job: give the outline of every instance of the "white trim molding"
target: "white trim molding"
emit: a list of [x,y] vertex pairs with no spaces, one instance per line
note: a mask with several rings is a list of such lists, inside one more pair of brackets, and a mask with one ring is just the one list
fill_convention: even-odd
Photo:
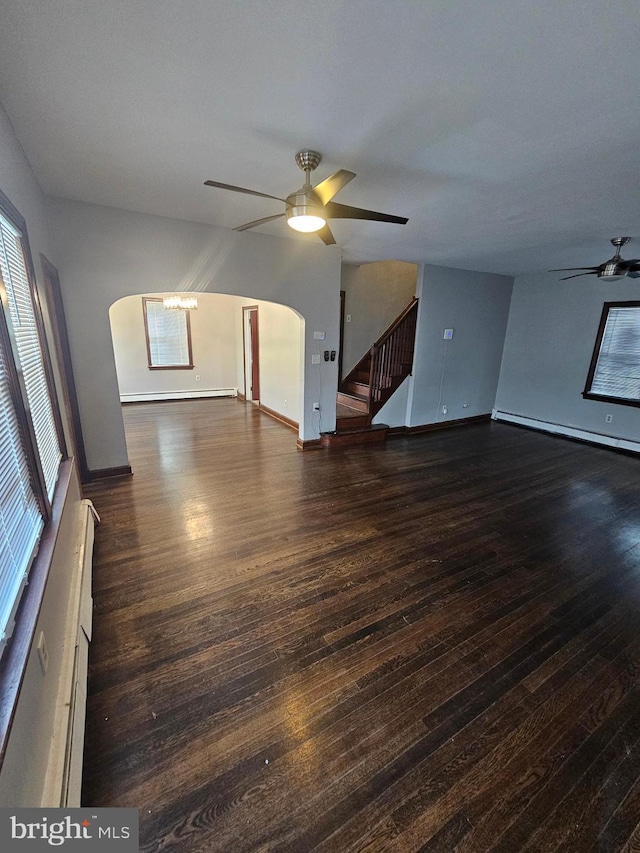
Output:
[[200,391],[179,391],[157,392],[147,392],[128,394],[121,394],[120,399],[121,403],[132,402],[157,401],[213,397],[236,397],[238,393],[238,388],[229,388],[225,389],[207,389]]
[[499,410],[493,408],[492,415],[493,420],[506,422],[520,425],[546,432],[618,449],[640,453],[640,442],[617,437],[556,423],[544,421]]

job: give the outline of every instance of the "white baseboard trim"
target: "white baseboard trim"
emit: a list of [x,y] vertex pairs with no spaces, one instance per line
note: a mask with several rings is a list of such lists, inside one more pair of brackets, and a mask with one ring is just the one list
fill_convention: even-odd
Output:
[[130,402],[157,401],[199,398],[214,397],[237,397],[237,388],[228,388],[226,389],[208,389],[200,391],[182,391],[160,392],[151,392],[132,394],[121,394],[120,399],[121,403]]
[[609,447],[640,453],[640,442],[576,428],[569,426],[522,416],[494,409],[492,413],[492,419],[526,426],[534,429]]

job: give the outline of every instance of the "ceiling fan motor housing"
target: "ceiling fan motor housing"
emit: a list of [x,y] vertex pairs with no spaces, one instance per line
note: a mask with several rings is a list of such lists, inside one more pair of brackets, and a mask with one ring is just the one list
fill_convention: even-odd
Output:
[[326,219],[321,202],[310,187],[297,191],[286,198],[286,214],[287,220],[290,224],[297,218],[304,218],[309,222],[314,221],[309,219],[311,217],[315,218],[315,228],[302,229],[297,226],[291,225],[298,230],[317,230],[322,224],[326,223]]

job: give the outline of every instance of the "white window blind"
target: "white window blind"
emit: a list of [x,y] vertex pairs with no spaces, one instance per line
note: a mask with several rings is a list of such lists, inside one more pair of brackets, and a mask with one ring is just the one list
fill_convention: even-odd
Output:
[[188,312],[183,310],[165,310],[162,300],[145,298],[144,303],[145,317],[147,330],[149,363],[149,367],[188,367],[192,366]]
[[23,374],[29,408],[34,429],[38,452],[41,461],[48,497],[52,497],[62,456],[45,369],[43,356],[23,250],[19,232],[0,214],[0,270],[7,294],[10,321],[16,345],[20,368]]
[[37,502],[31,486],[29,470],[20,438],[19,426],[11,394],[11,386],[6,353],[0,346],[0,650],[10,632],[14,615],[43,526],[43,522]]
[[592,394],[632,401],[640,401],[640,306],[609,307],[600,345],[599,352],[589,391]]

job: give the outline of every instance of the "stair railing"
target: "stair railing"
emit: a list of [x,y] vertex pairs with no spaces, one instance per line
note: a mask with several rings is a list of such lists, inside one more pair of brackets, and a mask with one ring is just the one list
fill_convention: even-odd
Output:
[[418,300],[414,298],[371,347],[369,354],[370,358],[369,408],[370,418],[376,413],[411,372],[412,368],[416,326]]

